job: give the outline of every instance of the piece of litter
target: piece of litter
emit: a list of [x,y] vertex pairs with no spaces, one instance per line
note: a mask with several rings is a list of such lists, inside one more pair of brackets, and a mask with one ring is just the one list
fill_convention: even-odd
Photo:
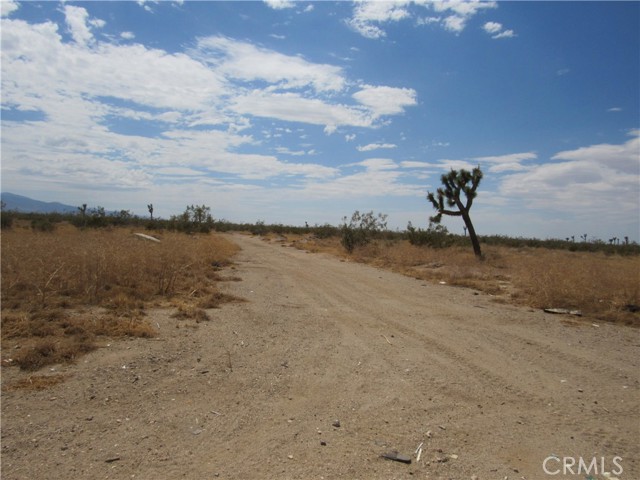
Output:
[[456,454],[452,454],[451,453],[450,458],[455,459],[459,458],[458,457],[458,455]]
[[418,450],[416,461],[417,462],[419,462],[421,457],[422,451],[422,450],[421,446]]
[[383,458],[403,463],[410,464],[412,459],[404,455],[400,454],[396,451],[392,451],[392,452],[385,453],[380,456],[383,457]]
[[134,235],[140,238],[151,241],[155,242],[160,243],[160,240],[156,238],[149,235],[144,234],[140,233],[134,233]]
[[416,455],[418,452],[422,447],[424,442],[421,442],[416,449],[415,451]]

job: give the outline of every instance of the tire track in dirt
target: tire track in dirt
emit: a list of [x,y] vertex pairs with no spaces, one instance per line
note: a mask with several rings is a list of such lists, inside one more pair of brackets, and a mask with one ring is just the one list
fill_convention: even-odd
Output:
[[[629,439],[637,435],[637,428],[625,428],[624,415],[637,416],[637,373],[634,361],[623,362],[633,350],[630,346],[625,354],[602,357],[602,340],[589,327],[567,327],[537,312],[515,307],[495,305],[488,298],[463,289],[435,286],[425,288],[419,282],[365,266],[327,259],[319,267],[298,265],[309,255],[265,244],[262,248],[276,250],[275,255],[282,258],[272,266],[295,280],[298,289],[305,292],[309,301],[327,309],[355,351],[367,352],[366,356],[379,358],[380,375],[407,370],[419,371],[420,375],[411,375],[416,397],[437,393],[443,396],[441,403],[454,402],[458,408],[470,409],[480,403],[496,403],[507,406],[524,420],[516,420],[516,425],[551,430],[555,422],[574,433],[569,439],[581,436],[583,440],[616,447],[615,451],[623,451],[629,456],[637,455],[637,448],[630,448]],[[610,400],[628,392],[614,392],[611,387],[617,377],[626,379],[632,388],[627,406],[615,407]],[[576,385],[588,385],[590,399],[598,398],[609,406],[591,415],[582,395],[576,395]],[[598,429],[599,434],[590,434],[591,427],[583,428],[581,424],[589,414],[588,423],[607,423],[610,427]],[[557,412],[570,406],[570,412],[560,417]],[[563,377],[570,378],[571,386],[563,387]],[[504,416],[504,407],[496,410],[496,417]],[[537,446],[548,446],[547,440],[542,440]],[[542,437],[555,438],[552,432]],[[605,329],[619,329],[608,324]],[[410,362],[404,357],[419,358]],[[579,348],[581,341],[589,345]],[[390,347],[384,338],[392,340]]]

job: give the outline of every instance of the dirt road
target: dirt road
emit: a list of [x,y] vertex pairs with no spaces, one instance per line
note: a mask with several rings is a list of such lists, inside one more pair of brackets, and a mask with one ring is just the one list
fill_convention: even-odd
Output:
[[[12,367],[3,370],[2,421],[2,479],[92,479],[96,478],[177,479],[402,479],[543,479],[588,477],[578,470],[579,458],[590,465],[592,478],[604,478],[602,467],[621,479],[640,479],[640,369],[640,338],[636,329],[586,321],[577,326],[563,323],[562,317],[496,303],[492,297],[466,289],[430,284],[366,266],[284,247],[237,234],[232,237],[242,248],[233,273],[243,281],[223,283],[224,290],[248,300],[211,311],[211,322],[172,319],[168,311],[150,312],[151,321],[159,327],[158,339],[113,342],[83,358],[77,365],[55,366],[55,372],[69,375],[66,382],[44,391],[7,390],[3,388],[27,375]],[[380,455],[395,450],[412,458],[411,465],[383,459]],[[570,472],[563,472],[564,457],[576,460]],[[423,448],[418,462],[415,453],[420,444]]]

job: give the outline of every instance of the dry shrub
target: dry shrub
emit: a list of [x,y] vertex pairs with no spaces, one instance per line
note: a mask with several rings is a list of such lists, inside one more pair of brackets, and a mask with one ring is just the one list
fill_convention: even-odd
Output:
[[[61,225],[52,234],[20,228],[2,232],[1,294],[2,298],[2,340],[22,338],[21,348],[12,360],[23,369],[34,370],[48,364],[75,360],[77,356],[95,348],[94,340],[96,336],[122,337],[129,336],[148,338],[157,333],[142,317],[147,303],[165,299],[189,297],[193,292],[201,291],[200,302],[219,303],[225,298],[217,293],[215,272],[228,265],[238,247],[216,234],[188,235],[177,233],[163,233],[160,244],[142,239],[126,228],[98,230],[80,230],[68,225]],[[78,310],[90,305],[90,315],[78,315]],[[95,306],[105,309],[109,314],[101,314]],[[194,314],[202,320],[207,312],[203,312]]]
[[96,335],[111,337],[126,337],[151,338],[155,336],[157,332],[149,323],[138,317],[123,317],[111,315],[107,315],[99,318],[95,323],[91,331]]
[[221,305],[227,303],[233,303],[245,301],[242,298],[232,295],[220,292],[215,292],[201,298],[197,303],[197,306],[205,309],[220,308]]
[[210,317],[204,309],[189,303],[179,303],[177,306],[177,311],[171,315],[172,318],[183,319],[193,319],[197,322],[206,321],[210,320]]
[[48,307],[62,300],[70,304],[94,304],[106,306],[126,299],[147,301],[156,296],[180,295],[193,290],[207,274],[229,263],[229,259],[239,248],[217,235],[188,235],[177,233],[163,234],[160,244],[135,237],[129,229],[95,230],[82,231],[71,227],[59,228],[53,234],[16,229],[2,233],[2,300],[9,303],[14,309],[32,307]]
[[77,357],[87,353],[97,348],[92,337],[86,336],[75,336],[72,338],[48,337],[36,341],[26,348],[24,347],[15,354],[13,358],[13,363],[17,365],[23,370],[32,371],[37,370],[49,364],[68,363],[75,361]]
[[584,313],[592,314],[604,320],[617,321],[630,324],[640,324],[638,315],[628,310],[628,306],[640,305],[640,259],[636,257],[609,256],[599,253],[552,251],[541,252],[537,251],[522,252],[514,264],[513,281],[517,291],[516,296],[532,306],[542,308],[551,307],[583,310]]

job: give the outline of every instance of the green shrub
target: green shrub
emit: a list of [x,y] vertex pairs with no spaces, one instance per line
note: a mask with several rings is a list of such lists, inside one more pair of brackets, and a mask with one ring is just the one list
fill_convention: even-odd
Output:
[[386,230],[387,223],[386,222],[387,214],[378,213],[376,217],[373,211],[361,214],[358,210],[352,214],[351,220],[347,224],[347,217],[343,217],[343,223],[340,228],[341,234],[341,245],[351,254],[355,248],[366,245],[374,238],[382,232]]

